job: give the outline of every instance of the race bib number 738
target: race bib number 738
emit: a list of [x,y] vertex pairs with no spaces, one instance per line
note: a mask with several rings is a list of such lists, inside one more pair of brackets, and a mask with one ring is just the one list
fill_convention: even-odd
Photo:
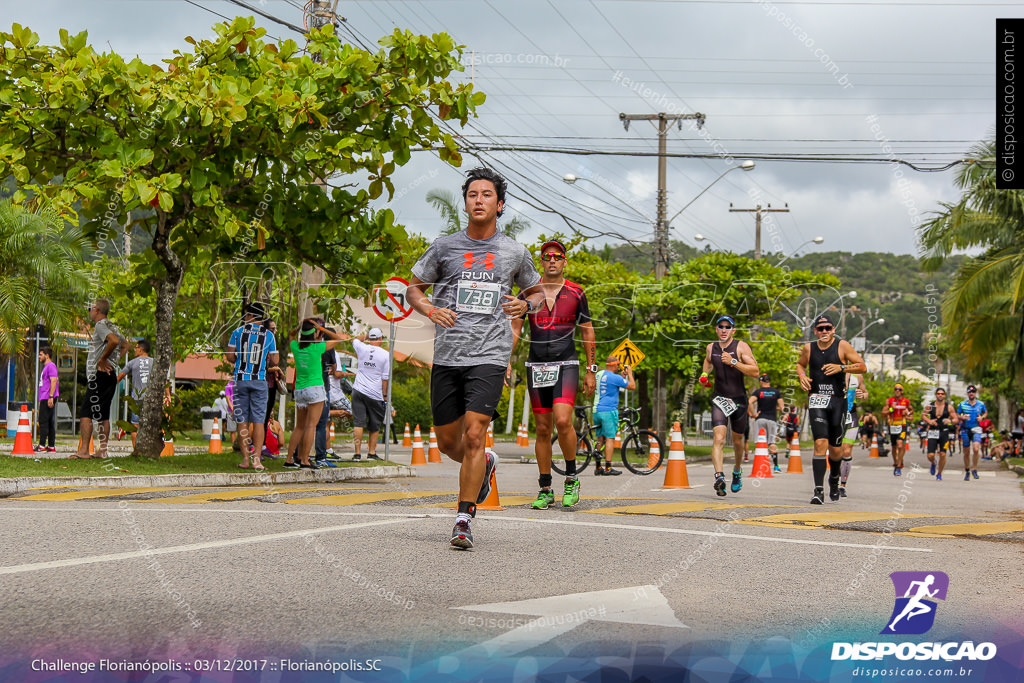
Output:
[[496,283],[469,281],[460,281],[458,285],[456,310],[460,312],[477,313],[492,313],[498,304],[500,292],[500,285]]

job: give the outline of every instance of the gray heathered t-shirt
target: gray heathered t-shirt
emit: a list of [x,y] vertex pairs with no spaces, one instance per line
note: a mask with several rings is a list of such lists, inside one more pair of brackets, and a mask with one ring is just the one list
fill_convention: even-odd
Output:
[[155,359],[149,356],[137,356],[127,362],[125,369],[131,382],[132,392],[132,397],[138,400],[146,389],[150,379],[150,375]]
[[[111,332],[123,341],[124,337],[119,328],[108,319],[104,318],[96,322],[91,340],[91,344],[87,357],[87,365],[86,370],[87,378],[92,379],[96,375],[98,361],[106,346],[106,338]],[[121,353],[119,345],[115,347],[108,358],[115,374],[120,373],[118,363]]]
[[506,366],[511,354],[513,337],[510,323],[500,306],[516,285],[521,291],[539,283],[540,277],[527,248],[500,232],[485,240],[470,239],[464,231],[436,239],[413,267],[411,274],[434,287],[430,299],[435,307],[454,310],[458,317],[455,326],[449,329],[435,325],[434,363],[439,365],[465,367],[484,365]]

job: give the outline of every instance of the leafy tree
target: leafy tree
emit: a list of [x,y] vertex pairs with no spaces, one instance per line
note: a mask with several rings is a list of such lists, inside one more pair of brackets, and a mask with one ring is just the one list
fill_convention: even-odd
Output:
[[963,193],[957,203],[942,203],[942,210],[922,226],[919,232],[925,267],[935,270],[953,250],[984,248],[984,253],[962,264],[943,300],[943,316],[946,332],[964,353],[968,369],[977,370],[994,354],[1008,349],[1007,368],[1014,377],[1024,371],[1024,190],[1001,190],[996,187],[995,141],[989,140],[974,147],[969,154],[969,162],[958,169],[956,183]]
[[40,323],[57,332],[77,330],[77,323],[83,316],[82,304],[88,288],[88,281],[83,269],[83,252],[87,244],[77,229],[68,226],[52,208],[42,205],[34,210],[3,199],[0,203],[0,354],[19,354],[25,349],[25,331]]
[[[137,227],[149,235],[150,247],[129,260],[131,294],[145,296],[155,289],[155,391],[147,392],[141,418],[137,452],[156,458],[160,450],[161,392],[172,357],[176,299],[189,268],[196,261],[250,260],[245,276],[259,280],[262,261],[323,267],[330,279],[368,286],[392,270],[392,255],[405,234],[390,210],[372,211],[368,202],[394,189],[390,176],[418,146],[437,147],[442,160],[460,164],[456,143],[435,119],[454,119],[463,124],[485,98],[468,84],[455,87],[445,79],[458,65],[460,50],[448,35],[418,36],[398,30],[380,40],[382,48],[373,54],[339,42],[330,26],[310,31],[306,55],[293,40],[268,45],[251,17],[216,25],[213,40],[185,39],[192,51],[176,51],[163,67],[92,50],[84,32],[73,36],[62,29],[59,46],[42,46],[35,32],[16,24],[0,37],[0,177],[12,173],[22,186],[50,198],[61,215],[78,218],[86,234],[102,247],[130,212],[148,206],[156,210]],[[345,175],[343,187],[325,187],[318,182]]]

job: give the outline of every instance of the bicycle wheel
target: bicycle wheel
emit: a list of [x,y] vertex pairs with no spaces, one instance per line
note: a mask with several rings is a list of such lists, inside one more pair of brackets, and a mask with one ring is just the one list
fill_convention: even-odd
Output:
[[[650,430],[642,429],[628,435],[623,441],[621,449],[623,465],[631,472],[640,475],[647,475],[659,470],[665,456],[665,446],[660,436]],[[656,443],[658,447],[658,453],[654,455],[652,445]]]
[[[576,452],[576,474],[579,475],[586,469],[592,456],[592,448],[590,440],[586,434],[582,433],[578,436]],[[566,475],[564,458],[555,459],[555,453],[558,452],[558,443],[557,434],[553,434],[552,439],[552,469],[560,475]]]

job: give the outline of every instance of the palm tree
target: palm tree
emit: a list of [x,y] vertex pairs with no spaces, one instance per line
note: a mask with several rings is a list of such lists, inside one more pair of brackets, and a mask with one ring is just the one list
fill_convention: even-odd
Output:
[[956,182],[963,194],[957,203],[943,203],[943,209],[918,229],[925,269],[934,271],[953,250],[984,249],[982,254],[963,263],[943,299],[942,306],[944,326],[951,339],[964,354],[968,369],[978,369],[997,353],[1009,353],[1009,371],[1015,376],[1024,369],[1024,191],[996,189],[995,140],[990,140],[973,147],[966,163],[957,173]]
[[[426,197],[427,201],[438,210],[445,222],[441,232],[441,236],[453,234],[463,229],[461,218],[462,214],[462,200],[455,194],[444,190],[435,189],[428,191]],[[522,232],[531,226],[529,221],[521,216],[517,215],[505,220],[500,230],[514,240]]]
[[57,331],[74,329],[84,316],[83,304],[88,294],[89,283],[83,259],[86,242],[77,228],[67,226],[55,211],[45,206],[32,210],[6,199],[0,201],[0,354],[19,354],[25,349],[25,330],[40,324]]

